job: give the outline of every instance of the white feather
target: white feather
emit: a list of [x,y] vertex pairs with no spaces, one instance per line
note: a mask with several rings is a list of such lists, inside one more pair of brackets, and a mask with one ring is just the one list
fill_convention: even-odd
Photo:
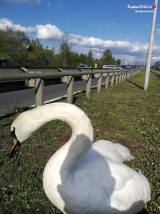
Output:
[[129,161],[134,159],[134,158],[131,154],[129,150],[129,149],[122,145],[117,143],[112,143],[111,141],[103,140],[99,140],[95,142],[94,141],[92,148],[96,151],[100,153],[101,155],[105,156],[110,159],[118,162],[122,162],[121,163],[125,161],[125,160]]

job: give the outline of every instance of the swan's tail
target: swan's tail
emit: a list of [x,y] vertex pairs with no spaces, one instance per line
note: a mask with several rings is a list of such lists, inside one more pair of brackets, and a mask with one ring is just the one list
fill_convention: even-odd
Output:
[[125,160],[129,161],[134,159],[134,158],[131,154],[128,148],[120,144],[116,143],[112,143],[111,141],[103,140],[99,140],[94,143],[93,144],[92,148],[99,153],[104,156],[114,161],[120,162],[121,163],[125,161]]
[[135,159],[135,157],[131,155],[131,154],[128,148],[122,145],[117,143],[118,144],[114,144],[116,145],[118,149],[121,154],[123,161],[127,160],[128,161]]

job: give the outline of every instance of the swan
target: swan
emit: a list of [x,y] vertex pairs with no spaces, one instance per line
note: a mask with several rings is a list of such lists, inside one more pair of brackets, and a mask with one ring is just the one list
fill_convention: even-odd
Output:
[[149,183],[146,177],[140,172],[135,171],[123,163],[124,160],[131,160],[135,157],[132,156],[127,148],[119,144],[115,144],[109,141],[101,140],[93,143],[93,130],[91,122],[87,115],[79,108],[73,104],[61,103],[54,103],[52,104],[47,104],[22,113],[15,119],[11,125],[12,145],[10,155],[11,157],[19,145],[31,136],[33,132],[49,121],[58,119],[67,123],[71,127],[72,133],[70,138],[59,150],[55,152],[46,164],[43,174],[43,188],[46,195],[53,204],[65,214],[117,214],[121,213],[128,214],[134,214],[139,212],[143,209],[144,203],[150,200],[151,192]]

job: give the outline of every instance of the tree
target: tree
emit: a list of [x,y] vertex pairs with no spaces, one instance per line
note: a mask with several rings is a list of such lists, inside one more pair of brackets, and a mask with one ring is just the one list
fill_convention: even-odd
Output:
[[60,53],[59,51],[60,60],[62,64],[63,67],[71,67],[72,63],[72,58],[71,60],[72,56],[72,53],[68,44],[66,43],[68,42],[63,42],[60,47]]
[[23,60],[25,60],[27,56],[27,46],[28,46],[30,42],[29,39],[24,32],[16,31],[13,30],[9,28],[8,27],[5,31],[1,30],[0,31],[0,45],[1,55],[2,55],[6,56],[4,57],[11,60],[16,64],[22,64],[23,62]]
[[28,65],[37,66],[49,66],[54,65],[54,51],[52,50],[46,49],[48,48],[44,49],[42,45],[38,39],[34,40],[31,41],[33,42],[31,42],[29,47],[28,48],[28,63],[27,63]]
[[121,60],[119,59],[117,59],[117,65],[120,65],[121,64]]
[[88,64],[94,66],[95,63],[99,65],[110,64],[121,64],[121,59],[115,60],[112,54],[111,50],[107,49],[104,51],[101,59],[94,59],[92,51],[93,50],[89,50],[88,54],[78,53],[71,51],[71,46],[68,41],[68,37],[66,35],[62,40],[60,47],[58,55],[54,53],[54,49],[44,48],[38,39],[30,41],[26,34],[20,31],[15,31],[9,28],[5,30],[0,30],[0,57],[7,59],[11,61],[17,65],[21,65],[42,66],[67,67],[76,67],[80,64]]
[[46,61],[45,64],[46,62],[45,66],[55,66],[55,58],[54,49],[50,49],[46,48],[45,50],[44,48],[44,53],[46,60]]
[[72,67],[77,67],[80,63],[81,65],[80,61],[80,57],[78,53],[74,52],[73,51],[71,56],[72,60]]
[[116,60],[112,57],[112,53],[110,49],[106,49],[103,53],[102,59],[101,60],[102,64],[116,64]]
[[92,51],[93,50],[89,50],[87,58],[87,64],[91,65],[92,67],[94,63],[94,61]]

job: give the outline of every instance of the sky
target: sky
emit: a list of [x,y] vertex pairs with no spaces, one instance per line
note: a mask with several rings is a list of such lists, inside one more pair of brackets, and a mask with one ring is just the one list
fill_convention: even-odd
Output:
[[[66,40],[70,46],[72,51],[86,54],[91,50],[95,58],[100,58],[106,49],[110,49],[114,58],[116,59],[120,59],[122,63],[127,62],[130,64],[140,64],[144,65],[146,63],[148,48],[153,16],[153,8],[155,1],[153,0],[73,0],[0,0],[0,29],[5,29],[9,27],[15,30],[19,30],[25,32],[30,39],[34,39],[38,38],[44,47],[53,48],[57,51],[62,41]],[[160,7],[158,4],[154,38],[154,42],[152,60],[152,64],[153,64],[160,59]]]

